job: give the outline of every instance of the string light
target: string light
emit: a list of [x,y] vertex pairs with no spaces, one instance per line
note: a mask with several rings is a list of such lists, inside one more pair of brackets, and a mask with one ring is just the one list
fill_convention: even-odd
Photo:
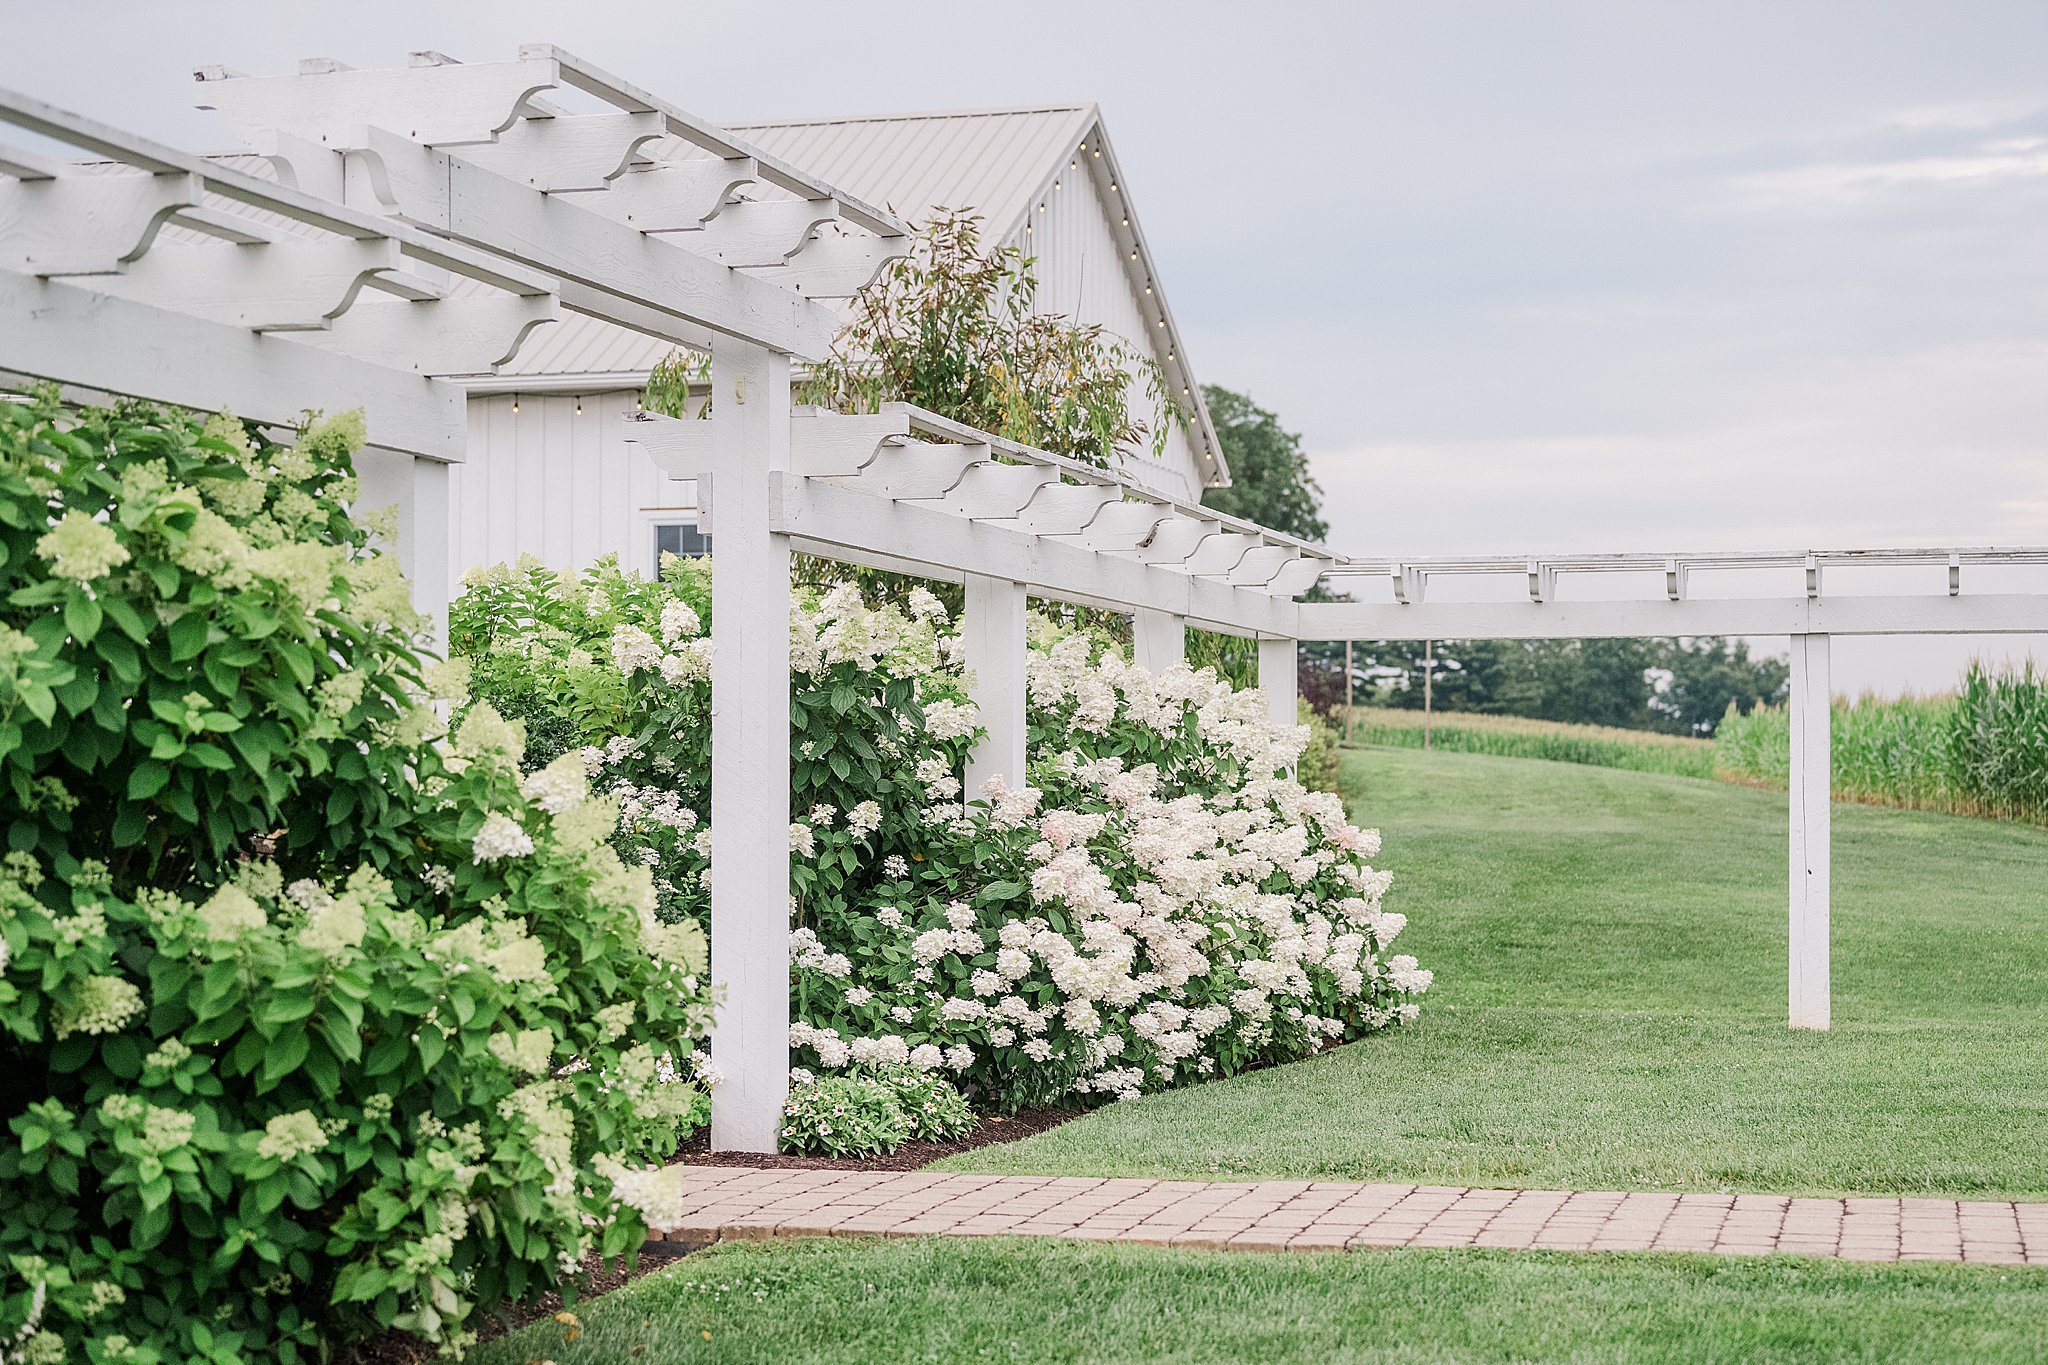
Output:
[[1112,182],[1110,188],[1112,193],[1116,193],[1118,189],[1116,182]]
[[580,416],[583,414],[583,408],[581,396],[577,395],[575,403],[575,415]]
[[519,396],[515,395],[511,405],[511,410],[514,415],[518,414],[520,410]]
[[1073,170],[1077,169],[1078,162],[1070,160],[1069,170]]

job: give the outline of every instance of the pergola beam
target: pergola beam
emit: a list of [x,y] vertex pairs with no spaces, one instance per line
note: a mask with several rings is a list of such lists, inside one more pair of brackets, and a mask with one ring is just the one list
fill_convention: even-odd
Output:
[[457,386],[285,339],[57,281],[0,271],[0,314],[10,321],[0,329],[0,372],[73,385],[87,390],[146,398],[208,412],[225,410],[267,424],[295,427],[307,407],[335,412],[362,407],[372,444],[446,463],[463,459],[468,430],[465,395]]
[[1318,640],[1615,638],[1717,635],[1853,635],[2027,633],[2048,631],[2048,594],[1991,594],[1929,595],[1614,600],[1480,603],[1412,602],[1407,604],[1303,603],[1299,609],[1301,638]]

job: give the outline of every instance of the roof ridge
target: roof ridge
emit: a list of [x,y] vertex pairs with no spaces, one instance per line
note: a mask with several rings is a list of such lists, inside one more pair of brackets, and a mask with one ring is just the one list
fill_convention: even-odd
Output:
[[927,121],[1057,113],[1081,113],[1097,107],[1092,101],[1071,103],[903,112],[867,115],[850,115],[736,122],[721,125],[735,132],[766,128],[786,128],[828,126],[843,124]]

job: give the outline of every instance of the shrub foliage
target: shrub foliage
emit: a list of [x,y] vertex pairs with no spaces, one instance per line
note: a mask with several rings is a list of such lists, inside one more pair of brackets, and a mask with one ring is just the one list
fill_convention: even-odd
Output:
[[636,1245],[644,1163],[668,1154],[704,1099],[679,1073],[708,1018],[701,932],[658,923],[650,876],[609,847],[617,806],[590,798],[576,763],[523,773],[521,727],[478,705],[447,738],[408,636],[415,622],[394,563],[349,516],[359,419],[315,421],[290,445],[233,422],[140,409],[76,412],[43,398],[0,408],[0,543],[6,554],[0,637],[0,766],[12,796],[0,893],[0,1240],[0,1334],[14,1358],[162,1361],[322,1358],[336,1340],[394,1324],[459,1347],[472,1308],[561,1283],[587,1255]]
[[[1183,666],[1155,679],[1097,637],[1039,621],[1029,662],[1030,786],[963,793],[962,762],[979,729],[944,606],[928,591],[877,608],[847,585],[801,595],[792,620],[794,1039],[804,1065],[828,1072],[887,1065],[946,1070],[980,1103],[996,1108],[1127,1095],[1290,1057],[1409,1018],[1430,977],[1410,958],[1381,956],[1405,921],[1379,905],[1388,877],[1368,866],[1378,836],[1351,828],[1336,797],[1308,791],[1281,771],[1300,759],[1307,732],[1267,724],[1264,698]],[[671,560],[658,584],[601,565],[572,582],[534,563],[480,573],[456,610],[459,643],[478,652],[480,694],[508,707],[552,677],[610,665],[627,680],[623,711],[609,677],[567,708],[587,725],[585,759],[596,781],[624,802],[623,852],[654,867],[665,914],[698,917],[705,910],[708,562]]]

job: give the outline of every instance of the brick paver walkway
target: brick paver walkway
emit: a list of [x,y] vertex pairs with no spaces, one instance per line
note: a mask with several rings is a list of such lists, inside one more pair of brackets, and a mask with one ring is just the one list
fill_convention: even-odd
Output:
[[1206,1248],[1295,1249],[1450,1247],[1705,1251],[1739,1254],[1790,1253],[1874,1261],[1925,1260],[2048,1265],[2048,1205],[1918,1198],[1795,1198],[1759,1195],[1538,1191],[1304,1181],[1212,1182],[713,1167],[684,1167],[683,1217],[662,1232],[687,1238],[752,1238],[812,1235],[1035,1235]]

